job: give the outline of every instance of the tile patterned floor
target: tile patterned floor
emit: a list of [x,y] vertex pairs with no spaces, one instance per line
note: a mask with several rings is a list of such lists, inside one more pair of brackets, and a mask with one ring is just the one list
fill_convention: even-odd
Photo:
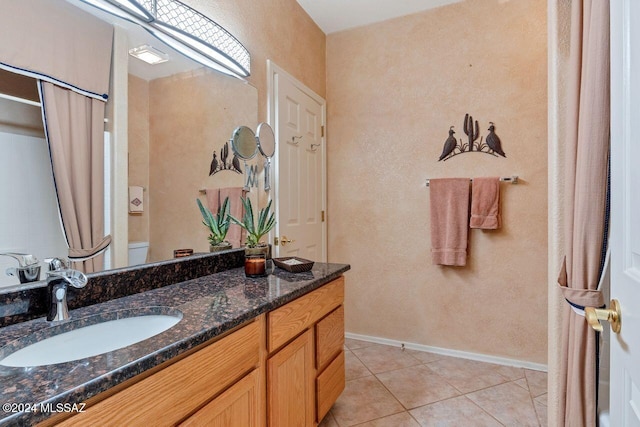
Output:
[[346,339],[345,346],[346,374],[346,386],[343,393],[319,427],[399,427],[432,426],[436,427],[483,426],[523,426],[546,427],[547,408],[546,373],[525,369],[508,367],[412,350],[403,350],[399,348],[350,339]]

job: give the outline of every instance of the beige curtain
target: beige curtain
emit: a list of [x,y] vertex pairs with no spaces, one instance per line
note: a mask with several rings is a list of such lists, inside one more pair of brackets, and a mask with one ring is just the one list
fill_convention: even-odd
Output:
[[[69,246],[69,259],[84,258],[99,253],[107,247],[111,240],[110,236],[104,236],[104,121],[105,103],[99,100],[87,97],[47,82],[40,81],[40,89],[46,137],[49,145],[58,202],[65,235]],[[99,256],[82,262],[76,262],[74,267],[85,272],[91,272],[103,269],[103,256]]]
[[609,113],[609,0],[573,0],[572,5],[571,40],[569,79],[569,103],[567,109],[569,128],[566,140],[566,174],[565,178],[566,194],[565,228],[566,258],[558,281],[568,303],[563,314],[563,333],[564,341],[562,351],[561,377],[564,381],[565,399],[559,409],[564,412],[564,426],[596,426],[597,354],[597,333],[588,326],[584,317],[574,311],[570,304],[578,309],[586,307],[601,307],[604,303],[602,294],[597,290],[602,252],[606,204],[610,120]]
[[0,45],[0,67],[16,73],[51,82],[89,96],[105,100],[108,94],[112,44],[113,27],[97,18],[65,1],[59,0],[0,0],[0,27],[2,31],[2,41]]

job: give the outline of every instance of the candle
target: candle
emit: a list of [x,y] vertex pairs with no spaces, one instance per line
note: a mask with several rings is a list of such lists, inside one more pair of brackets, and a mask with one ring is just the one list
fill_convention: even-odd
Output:
[[264,255],[247,255],[245,258],[245,272],[246,276],[251,277],[258,277],[266,275],[266,260]]

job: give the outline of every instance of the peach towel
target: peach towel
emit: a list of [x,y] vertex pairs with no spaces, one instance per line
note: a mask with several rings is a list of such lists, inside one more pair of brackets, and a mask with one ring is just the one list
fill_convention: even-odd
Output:
[[483,229],[491,230],[492,229],[497,229],[501,227],[500,203],[500,182],[498,177],[489,177],[487,178],[474,178],[472,185],[471,210],[470,228]]
[[468,234],[469,204],[469,178],[448,178],[446,179],[430,179],[430,186],[431,224],[432,263],[438,265],[461,266],[466,265]]
[[[210,189],[206,189],[206,196],[209,209],[212,213],[216,214],[221,204],[226,199],[224,198],[229,197],[230,209],[230,214],[241,220],[244,214],[244,210],[241,199],[245,194],[242,187],[229,187],[231,188]],[[230,226],[225,240],[232,244],[233,249],[241,246],[242,241],[244,238],[244,230],[236,224],[232,223]]]

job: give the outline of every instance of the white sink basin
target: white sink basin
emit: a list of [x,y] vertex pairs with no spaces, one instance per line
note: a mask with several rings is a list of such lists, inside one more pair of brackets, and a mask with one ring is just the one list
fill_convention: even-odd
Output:
[[83,327],[49,337],[29,345],[10,354],[0,361],[0,365],[11,367],[28,367],[48,365],[78,360],[112,351],[131,345],[149,338],[169,329],[180,321],[181,317],[170,315],[144,315],[107,321]]

